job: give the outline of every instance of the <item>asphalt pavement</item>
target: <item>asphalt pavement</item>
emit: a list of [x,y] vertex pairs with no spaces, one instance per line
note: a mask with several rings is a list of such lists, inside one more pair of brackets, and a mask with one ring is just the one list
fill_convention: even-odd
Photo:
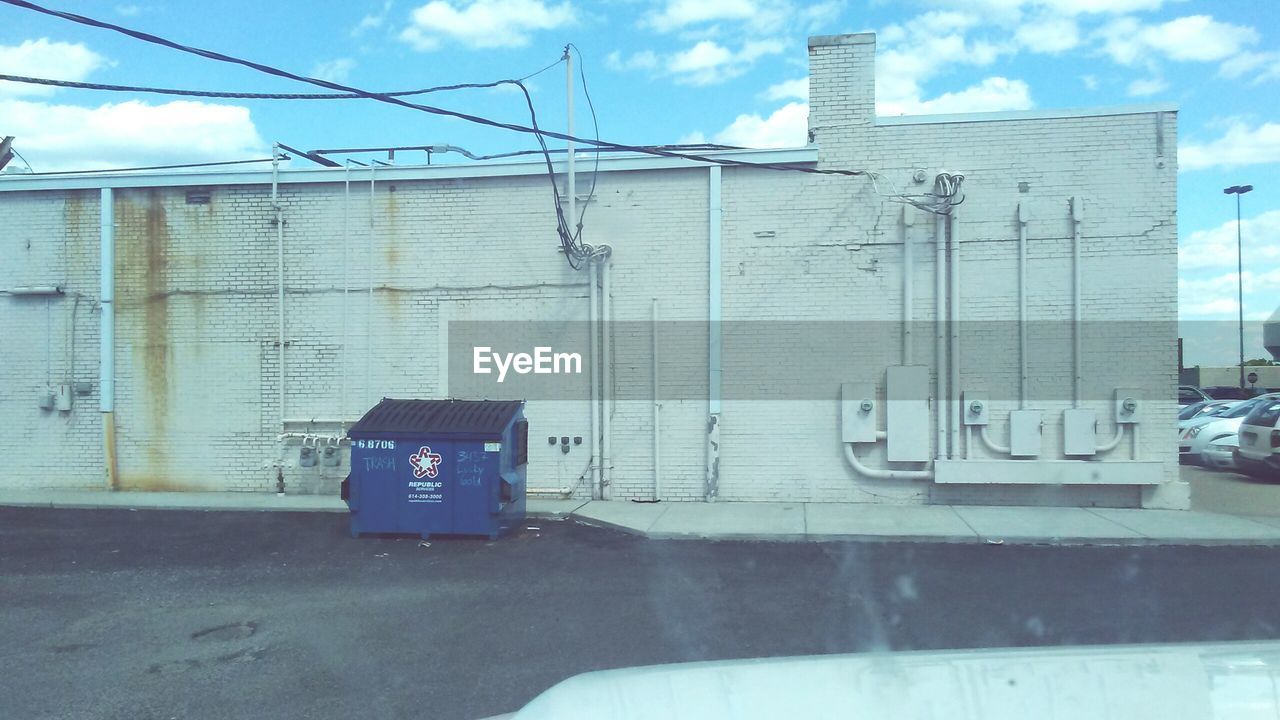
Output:
[[16,718],[329,718],[380,717],[472,720],[512,710],[564,677],[592,669],[694,660],[882,650],[1258,639],[1280,639],[1279,547],[1062,547],[896,543],[786,543],[652,540],[564,521],[536,520],[519,534],[499,540],[441,539],[424,546],[415,538],[349,538],[341,514],[0,508],[0,716]]
[[1280,517],[1280,482],[1254,478],[1233,472],[1187,465],[1180,468],[1181,477],[1190,483],[1193,510],[1249,516]]

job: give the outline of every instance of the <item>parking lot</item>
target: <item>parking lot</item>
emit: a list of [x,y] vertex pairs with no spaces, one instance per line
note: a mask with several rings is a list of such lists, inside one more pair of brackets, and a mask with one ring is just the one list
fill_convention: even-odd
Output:
[[1280,483],[1254,478],[1233,472],[1220,470],[1212,470],[1192,465],[1185,465],[1180,468],[1182,478],[1191,484],[1192,509],[1242,515],[1280,516]]
[[349,538],[341,514],[19,509],[0,508],[0,690],[5,717],[143,719],[254,717],[327,718],[382,717],[472,720],[514,709],[562,678],[591,669],[706,659],[905,649],[1275,638],[1280,636],[1278,549],[1262,547],[1069,547],[855,543],[764,543],[649,540],[567,522],[534,522],[518,535],[497,541]]

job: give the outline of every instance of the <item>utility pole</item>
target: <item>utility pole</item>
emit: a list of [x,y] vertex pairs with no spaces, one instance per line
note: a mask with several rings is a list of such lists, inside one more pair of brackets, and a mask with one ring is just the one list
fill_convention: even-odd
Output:
[[1239,355],[1239,385],[1241,389],[1245,389],[1244,348],[1243,297],[1242,286],[1243,282],[1242,269],[1241,197],[1244,194],[1253,190],[1252,185],[1230,186],[1224,189],[1224,194],[1232,194],[1236,196],[1237,206],[1237,251],[1238,271],[1237,275],[1238,283]]

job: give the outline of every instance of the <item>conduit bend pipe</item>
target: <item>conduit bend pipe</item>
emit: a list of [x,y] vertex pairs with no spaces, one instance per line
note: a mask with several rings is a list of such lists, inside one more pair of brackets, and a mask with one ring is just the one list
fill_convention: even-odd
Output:
[[1000,454],[1010,454],[1012,449],[1008,446],[1003,446],[996,443],[992,440],[989,434],[987,425],[980,426],[980,437],[984,445],[993,452]]
[[[908,471],[904,470],[871,469],[863,465],[854,452],[852,443],[843,443],[845,458],[857,474],[873,479],[894,480],[908,480],[933,479],[933,472],[929,470]],[[878,437],[883,433],[877,433]]]
[[1097,452],[1102,453],[1110,451],[1116,448],[1121,442],[1125,433],[1125,424],[1117,424],[1115,435],[1111,440],[1097,447]]

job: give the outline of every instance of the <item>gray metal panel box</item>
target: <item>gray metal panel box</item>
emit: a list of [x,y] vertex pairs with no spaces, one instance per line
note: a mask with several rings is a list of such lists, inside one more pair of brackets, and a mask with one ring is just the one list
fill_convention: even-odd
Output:
[[1138,423],[1141,418],[1141,411],[1140,390],[1132,388],[1116,388],[1115,393],[1114,409],[1115,415],[1115,423],[1124,424]]
[[[875,387],[871,385],[845,383],[841,384],[841,415],[842,443],[876,443],[876,426],[877,420]],[[869,408],[863,405],[869,403]]]
[[886,369],[886,423],[887,437],[886,460],[893,462],[924,462],[930,458],[929,368],[925,366],[893,366]]
[[1094,410],[1086,408],[1072,408],[1064,411],[1063,418],[1064,446],[1064,454],[1068,456],[1091,456],[1096,454],[1097,449],[1096,426],[1096,414]]
[[1036,457],[1040,454],[1042,441],[1042,419],[1040,410],[1015,410],[1010,412],[1010,453],[1012,457]]

